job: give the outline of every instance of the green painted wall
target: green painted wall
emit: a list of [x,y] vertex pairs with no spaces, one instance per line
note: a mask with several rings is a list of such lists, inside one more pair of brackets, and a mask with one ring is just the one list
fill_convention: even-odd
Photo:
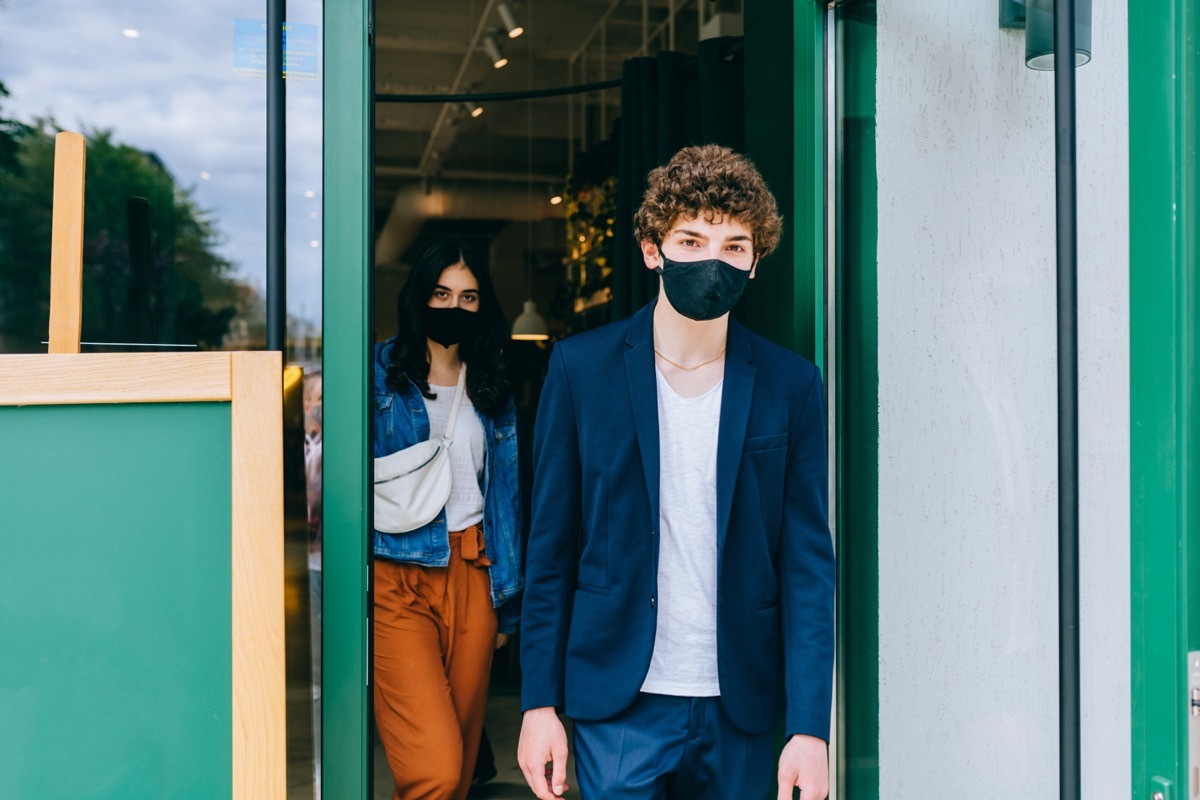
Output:
[[1200,11],[1192,0],[1163,0],[1152,4],[1131,0],[1129,7],[1130,66],[1131,304],[1131,612],[1133,751],[1132,796],[1147,797],[1159,790],[1170,800],[1186,796],[1186,680],[1183,655],[1190,649],[1200,649],[1200,502],[1200,395],[1197,391],[1197,345],[1198,258],[1197,218],[1200,213],[1200,164],[1197,159],[1200,74]]
[[369,518],[367,470],[370,462],[367,405],[370,329],[370,191],[373,82],[367,36],[370,5],[364,0],[325,3],[324,218],[324,310],[323,561],[324,601],[322,697],[324,721],[322,745],[323,797],[350,800],[369,797],[370,725],[368,639],[369,622],[368,545]]
[[877,201],[875,157],[875,107],[876,35],[874,4],[859,3],[838,11],[838,113],[839,145],[837,207],[836,293],[838,402],[836,499],[838,526],[839,581],[838,610],[840,755],[842,797],[846,800],[876,800],[879,796],[878,492]]
[[231,649],[231,424],[229,403],[0,407],[0,533],[4,544],[0,578],[0,796],[14,800],[58,798],[207,800],[231,796],[232,704]]

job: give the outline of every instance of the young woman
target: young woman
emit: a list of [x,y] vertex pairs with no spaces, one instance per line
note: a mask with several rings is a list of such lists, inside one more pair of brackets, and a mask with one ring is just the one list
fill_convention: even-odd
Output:
[[487,267],[465,242],[453,239],[436,242],[421,254],[397,299],[398,334],[374,348],[373,456],[382,457],[444,432],[463,364],[466,380],[449,453],[453,479],[449,500],[433,522],[399,535],[374,530],[374,702],[376,723],[396,785],[395,800],[464,798],[469,787],[483,722],[492,655],[517,628],[517,605],[513,600],[521,588],[521,519],[514,401],[502,370],[501,347],[509,336]]

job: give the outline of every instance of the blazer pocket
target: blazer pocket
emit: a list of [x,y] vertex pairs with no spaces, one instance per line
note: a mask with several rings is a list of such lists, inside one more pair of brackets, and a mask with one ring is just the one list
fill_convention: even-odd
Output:
[[580,592],[607,597],[612,595],[612,589],[607,587],[603,587],[577,582],[576,585],[576,590]]
[[743,448],[743,452],[766,450],[784,448],[787,446],[788,435],[785,431],[784,433],[774,434],[763,436],[747,437],[744,441]]

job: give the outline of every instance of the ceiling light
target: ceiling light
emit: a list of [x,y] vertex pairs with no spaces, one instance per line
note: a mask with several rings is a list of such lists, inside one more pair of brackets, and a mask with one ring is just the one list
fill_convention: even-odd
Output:
[[544,341],[549,338],[547,326],[545,320],[537,311],[536,302],[531,299],[524,302],[523,311],[514,322],[512,329],[511,338],[515,340],[534,341]]
[[123,35],[128,38],[132,38],[135,39],[140,37],[140,33],[138,30],[134,29],[127,28],[122,31]]
[[503,67],[509,62],[502,52],[494,34],[488,34],[484,39],[484,46],[490,58],[492,59],[494,68],[498,69]]
[[462,105],[472,118],[477,118],[483,114],[484,110],[482,107],[470,101],[463,101]]
[[514,39],[520,36],[524,33],[524,28],[515,22],[515,18],[507,2],[501,1],[497,7],[500,18],[509,38]]

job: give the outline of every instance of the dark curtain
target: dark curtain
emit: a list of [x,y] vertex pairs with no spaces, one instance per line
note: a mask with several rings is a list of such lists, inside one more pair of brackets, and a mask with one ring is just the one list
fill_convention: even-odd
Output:
[[716,142],[743,153],[745,148],[744,63],[741,37],[722,37],[701,41],[696,56],[670,52],[625,61],[623,69],[622,104],[619,138],[620,145],[617,188],[617,215],[613,246],[613,296],[612,319],[620,319],[634,312],[658,292],[657,275],[646,269],[632,231],[632,217],[642,200],[649,171],[667,162],[683,146]]

